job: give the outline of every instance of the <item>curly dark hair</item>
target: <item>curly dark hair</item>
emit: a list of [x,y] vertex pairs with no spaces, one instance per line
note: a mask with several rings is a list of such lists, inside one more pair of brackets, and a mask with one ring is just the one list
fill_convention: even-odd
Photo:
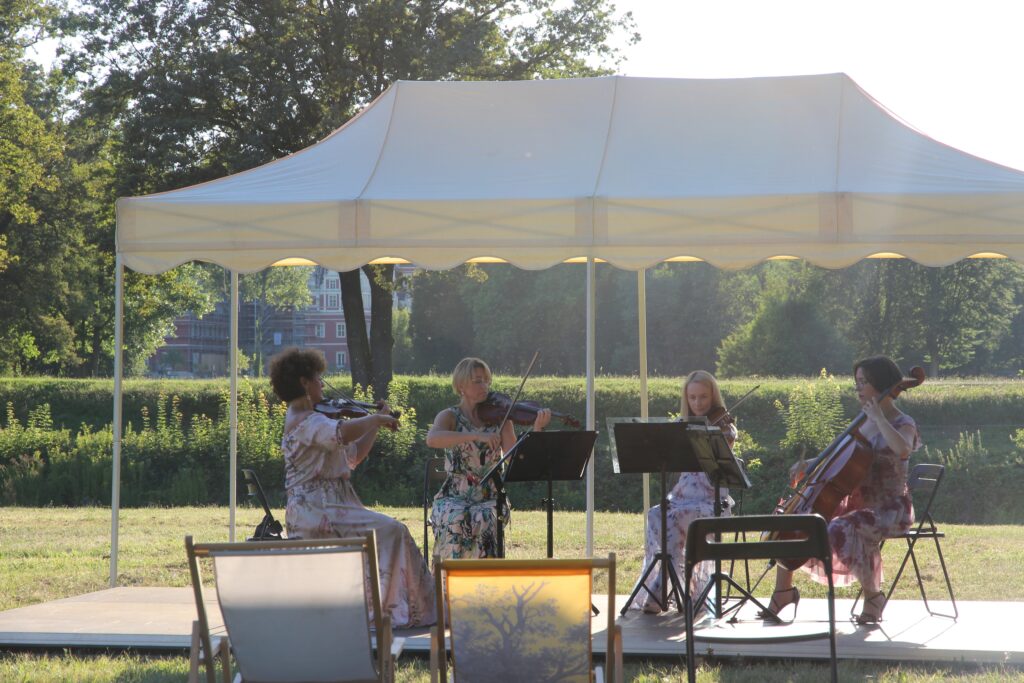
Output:
[[853,371],[855,376],[858,369],[863,370],[865,378],[872,387],[880,393],[884,392],[901,381],[903,377],[903,373],[893,360],[886,356],[878,355],[859,360],[854,364]]
[[300,378],[312,379],[326,370],[326,362],[321,351],[314,349],[302,349],[295,347],[290,347],[275,355],[270,364],[270,381],[274,392],[281,401],[289,402],[306,394],[305,390],[300,382]]

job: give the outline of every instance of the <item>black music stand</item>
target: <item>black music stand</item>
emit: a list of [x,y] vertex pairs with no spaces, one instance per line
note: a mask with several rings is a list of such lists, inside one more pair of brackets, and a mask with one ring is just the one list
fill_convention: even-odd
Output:
[[542,500],[547,515],[547,558],[553,558],[553,502],[552,481],[577,481],[583,479],[597,436],[597,431],[534,431],[527,434],[513,450],[503,477],[503,483],[547,481],[547,498]]
[[[738,490],[749,489],[752,485],[740,462],[735,456],[720,428],[699,424],[688,424],[688,434],[692,440],[695,455],[703,471],[707,474],[715,489],[714,500],[714,517],[721,517],[722,507],[721,490],[723,486]],[[723,580],[736,587],[743,596],[749,596],[731,576],[721,571],[721,559],[715,559],[715,571],[698,598],[693,604],[698,606],[703,604],[712,588],[716,588],[714,602],[712,606],[713,614],[717,617],[725,616],[722,609],[721,590],[716,589]],[[737,605],[729,609],[738,611],[747,598],[743,597]],[[722,539],[716,535],[716,543]]]
[[[665,418],[608,418],[609,426],[613,434],[613,468],[616,473],[661,473],[661,549],[645,569],[621,611],[623,615],[640,591],[644,590],[666,611],[670,597],[675,596],[677,608],[681,613],[684,609],[683,590],[671,556],[667,551],[667,472],[698,472],[703,471],[688,432],[689,424]],[[646,586],[646,580],[659,564],[661,575],[661,596],[656,595]]]

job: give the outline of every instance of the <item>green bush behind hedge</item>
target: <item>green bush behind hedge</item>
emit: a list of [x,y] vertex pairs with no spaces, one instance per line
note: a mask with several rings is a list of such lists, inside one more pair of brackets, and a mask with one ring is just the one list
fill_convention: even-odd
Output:
[[[0,503],[11,505],[109,505],[111,490],[112,381],[35,378],[0,378],[0,404],[9,406],[0,431]],[[914,462],[946,462],[949,472],[937,508],[943,520],[971,523],[1024,523],[1024,448],[1011,440],[1024,421],[1024,381],[943,380],[929,382],[904,394],[900,406],[918,421],[927,449],[914,454]],[[125,380],[121,502],[126,506],[227,503],[228,493],[227,380]],[[457,401],[446,376],[405,376],[398,378],[407,436],[382,436],[373,454],[355,473],[355,486],[366,504],[415,505],[423,501],[423,463],[440,452],[425,447],[423,436],[437,412]],[[796,455],[779,447],[786,430],[775,402],[785,404],[800,379],[746,378],[721,382],[728,404],[759,383],[760,387],[736,412],[742,434],[739,450],[751,463],[752,489],[743,494],[743,512],[769,512],[785,490],[785,472]],[[283,407],[273,396],[265,379],[239,382],[239,464],[256,470],[275,505],[283,502],[283,467],[279,450]],[[595,496],[598,509],[637,510],[642,506],[641,476],[614,474],[605,418],[639,414],[639,379],[604,377],[596,380],[598,439]],[[581,378],[538,377],[529,379],[526,397],[585,420],[585,381]],[[650,415],[659,417],[678,412],[681,379],[657,378],[649,381]],[[584,483],[569,482],[555,485],[555,499],[560,508],[581,509],[586,505]],[[510,485],[510,496],[515,507],[536,509],[545,493],[543,484]],[[848,377],[836,379],[844,387],[842,405],[849,419],[858,411]],[[513,393],[520,379],[497,376],[494,389]],[[348,377],[327,378],[337,387],[349,387]],[[652,499],[658,496],[657,477],[652,477]]]

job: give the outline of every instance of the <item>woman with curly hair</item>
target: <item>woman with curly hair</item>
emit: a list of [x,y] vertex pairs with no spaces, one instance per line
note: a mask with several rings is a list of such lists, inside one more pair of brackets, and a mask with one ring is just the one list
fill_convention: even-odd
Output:
[[433,624],[436,620],[433,582],[419,549],[404,524],[390,517],[367,509],[359,499],[350,481],[351,472],[368,457],[380,427],[391,427],[397,423],[384,406],[379,412],[358,418],[337,420],[315,411],[314,406],[323,400],[322,374],[327,366],[319,350],[288,348],[273,358],[270,369],[271,384],[276,395],[288,405],[282,441],[287,496],[286,525],[289,538],[352,537],[372,530],[376,532],[379,574],[382,604],[390,611],[393,627],[404,628]]

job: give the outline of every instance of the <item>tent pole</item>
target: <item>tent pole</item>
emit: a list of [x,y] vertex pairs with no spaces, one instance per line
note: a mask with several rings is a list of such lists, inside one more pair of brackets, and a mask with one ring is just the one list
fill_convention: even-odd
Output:
[[[640,416],[646,419],[649,415],[647,334],[646,297],[646,269],[641,269],[637,273],[638,313],[640,404]],[[648,511],[650,507],[650,474],[645,472],[642,476],[643,486],[643,504],[644,520],[646,520]]]
[[[596,265],[593,257],[588,257],[586,275],[586,429],[595,430],[595,354],[596,276]],[[593,453],[586,470],[586,557],[593,557],[594,513],[594,495],[595,473]]]
[[117,584],[117,572],[119,528],[120,486],[123,407],[122,393],[123,361],[123,315],[124,297],[123,286],[124,272],[121,252],[117,252],[115,259],[115,308],[114,331],[114,354],[113,365],[114,373],[112,473],[111,496],[111,536],[109,585],[113,589]]
[[238,385],[237,381],[238,369],[238,319],[239,287],[237,271],[231,269],[230,274],[231,287],[230,298],[230,386],[229,409],[230,434],[229,449],[229,542],[235,542],[237,494],[237,435],[238,413]]

